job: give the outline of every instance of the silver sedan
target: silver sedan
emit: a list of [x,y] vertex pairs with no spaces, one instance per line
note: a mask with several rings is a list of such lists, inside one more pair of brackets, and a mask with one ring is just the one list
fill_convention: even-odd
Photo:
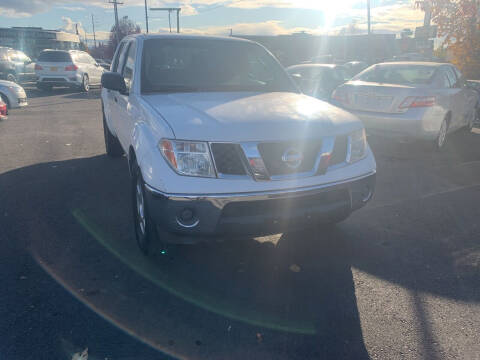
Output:
[[472,128],[479,103],[478,98],[473,90],[468,87],[464,78],[458,69],[452,64],[420,62],[394,62],[373,65],[356,76],[350,81],[338,87],[333,94],[333,99],[336,104],[355,114],[364,122],[367,132],[392,137],[428,140],[435,141],[435,145],[440,149],[444,146],[448,134],[461,128]]
[[7,104],[8,109],[22,107],[27,106],[27,96],[23,88],[19,85],[13,82],[4,80],[0,80],[0,99]]

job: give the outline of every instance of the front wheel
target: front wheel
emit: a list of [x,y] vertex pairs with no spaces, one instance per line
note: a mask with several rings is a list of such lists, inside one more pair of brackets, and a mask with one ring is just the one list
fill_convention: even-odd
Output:
[[140,169],[135,163],[131,185],[132,203],[135,232],[137,243],[140,249],[144,255],[148,255],[151,251],[153,245],[158,237],[155,223],[150,216],[148,207],[146,202],[144,181],[143,180]]

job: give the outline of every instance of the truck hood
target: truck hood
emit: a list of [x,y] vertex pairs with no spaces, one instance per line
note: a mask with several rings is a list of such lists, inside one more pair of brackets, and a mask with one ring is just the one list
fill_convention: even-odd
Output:
[[345,133],[361,128],[362,124],[354,115],[317,99],[301,94],[283,92],[261,93],[239,93],[209,92],[207,93],[184,93],[145,95],[141,97],[170,125],[177,139],[238,142],[245,141],[263,141],[314,138]]

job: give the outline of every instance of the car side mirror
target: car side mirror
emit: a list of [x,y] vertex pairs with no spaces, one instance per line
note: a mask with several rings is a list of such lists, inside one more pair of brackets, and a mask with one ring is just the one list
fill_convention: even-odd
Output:
[[25,60],[24,63],[25,65],[29,65],[30,64],[34,62],[31,60]]
[[106,72],[102,74],[101,82],[102,86],[103,87],[109,90],[116,91],[117,91],[121,94],[127,95],[127,90],[124,78],[121,74],[114,72]]

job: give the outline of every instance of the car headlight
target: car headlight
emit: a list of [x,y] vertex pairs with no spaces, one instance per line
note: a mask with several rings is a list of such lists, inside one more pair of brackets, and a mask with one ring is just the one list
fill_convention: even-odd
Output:
[[168,163],[178,174],[190,176],[209,177],[216,177],[208,145],[206,142],[181,141],[164,139],[160,141],[158,146],[162,154]]
[[349,163],[353,163],[362,159],[366,156],[367,143],[366,138],[365,129],[361,129],[351,133],[349,137],[349,158],[347,159]]

